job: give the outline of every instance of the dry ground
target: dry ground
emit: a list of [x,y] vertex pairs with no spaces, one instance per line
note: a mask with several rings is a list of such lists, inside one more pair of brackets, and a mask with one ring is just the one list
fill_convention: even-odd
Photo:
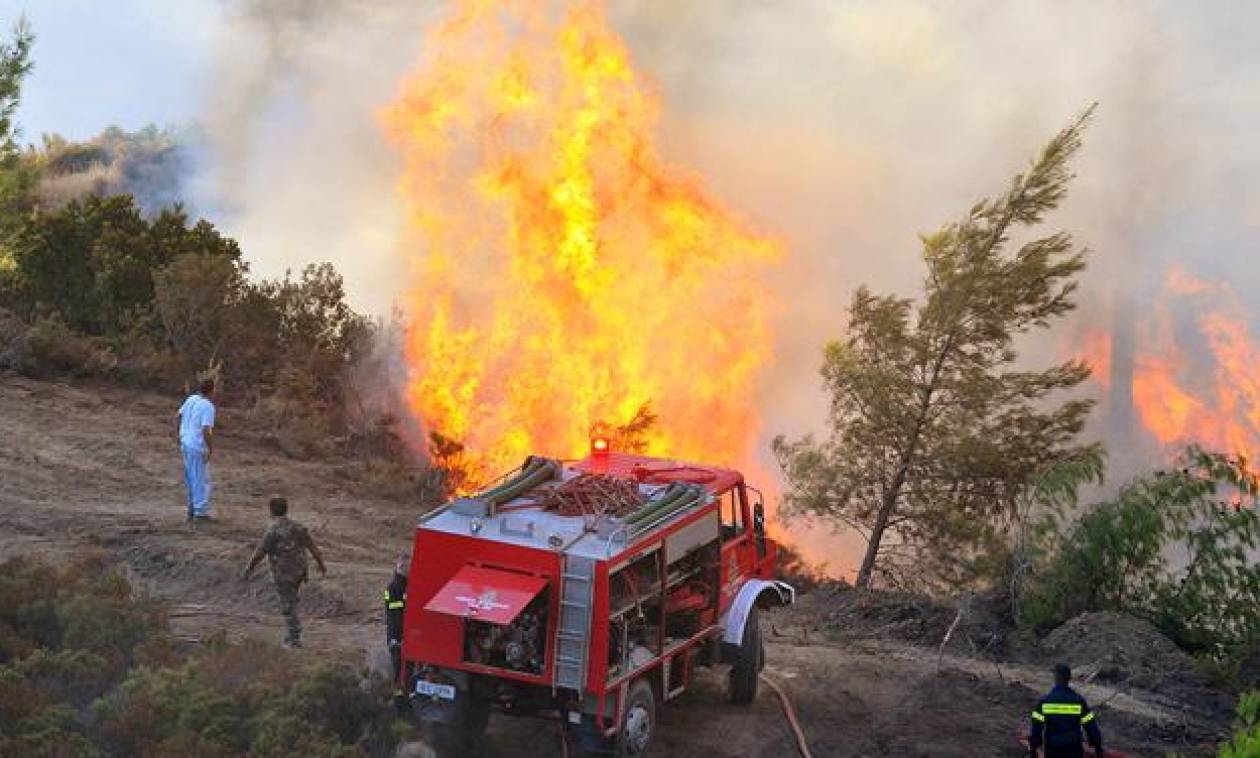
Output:
[[[265,502],[272,492],[288,495],[295,517],[308,525],[328,558],[329,575],[307,585],[302,602],[308,653],[380,661],[383,630],[378,592],[390,574],[393,556],[408,544],[417,510],[408,504],[366,494],[352,463],[289,460],[239,411],[228,405],[220,411],[219,443],[213,463],[216,522],[194,527],[185,524],[180,463],[173,437],[177,399],[110,385],[43,382],[0,374],[0,558],[31,552],[54,558],[89,549],[105,549],[127,564],[141,586],[172,603],[174,632],[191,642],[212,633],[280,639],[282,626],[265,570],[247,585],[235,579],[266,523]],[[948,655],[938,662],[936,649],[874,636],[841,639],[813,633],[801,615],[784,614],[768,625],[768,674],[783,684],[796,705],[815,756],[1020,756],[1013,739],[1045,679],[1043,666],[1001,664],[975,657]],[[692,690],[664,710],[655,754],[715,758],[791,756],[794,743],[774,697],[765,687],[753,707],[739,710],[724,703],[721,677],[707,673]],[[1220,727],[1220,716],[1147,692],[1085,686],[1085,694],[1096,702],[1111,743],[1136,755],[1201,752]],[[497,720],[491,727],[491,750],[497,756],[554,755],[559,751],[558,733],[553,725]]]

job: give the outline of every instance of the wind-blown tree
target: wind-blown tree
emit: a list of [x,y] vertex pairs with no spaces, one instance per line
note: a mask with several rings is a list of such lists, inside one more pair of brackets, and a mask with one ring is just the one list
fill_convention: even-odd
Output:
[[[1085,266],[1085,257],[1065,231],[1036,236],[1045,215],[1064,199],[1070,179],[1069,160],[1078,150],[1093,107],[1051,140],[1025,173],[1015,176],[1005,194],[976,203],[963,218],[921,239],[927,271],[922,299],[878,295],[859,287],[849,308],[847,336],[826,346],[822,374],[831,399],[829,440],[776,438],[773,445],[790,486],[784,502],[788,513],[808,515],[859,530],[868,544],[856,579],[859,587],[868,587],[883,558],[903,567],[907,561],[949,583],[975,578],[975,557],[984,555],[986,547],[1001,545],[1022,488],[1051,462],[1080,453],[1076,440],[1092,404],[1077,398],[1054,404],[1050,395],[1079,385],[1089,374],[1088,366],[1074,359],[1039,370],[1025,370],[1014,347],[1017,336],[1045,328],[1074,308],[1075,277]],[[1015,245],[1011,239],[1016,233],[1029,240]]]

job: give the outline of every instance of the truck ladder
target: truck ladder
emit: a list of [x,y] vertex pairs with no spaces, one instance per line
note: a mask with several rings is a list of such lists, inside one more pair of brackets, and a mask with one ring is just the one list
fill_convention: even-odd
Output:
[[554,682],[556,687],[563,687],[582,692],[585,688],[593,596],[594,573],[596,560],[566,553],[560,579],[560,601],[559,622],[554,649]]

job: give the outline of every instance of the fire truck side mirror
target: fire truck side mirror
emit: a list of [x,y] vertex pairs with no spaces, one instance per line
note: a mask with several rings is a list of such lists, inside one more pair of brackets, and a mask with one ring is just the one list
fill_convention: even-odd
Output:
[[764,559],[768,552],[766,543],[765,528],[765,515],[763,503],[760,500],[753,505],[753,528],[756,544],[759,559]]

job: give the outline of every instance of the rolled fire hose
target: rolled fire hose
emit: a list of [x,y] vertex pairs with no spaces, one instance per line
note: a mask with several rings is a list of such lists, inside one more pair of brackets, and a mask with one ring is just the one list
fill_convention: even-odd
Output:
[[686,494],[685,488],[670,485],[660,497],[647,503],[624,518],[624,523],[631,524],[640,521],[650,513],[676,502]]
[[505,503],[543,483],[559,475],[559,465],[553,460],[531,456],[522,467],[519,473],[497,486],[476,495],[477,499],[484,500],[495,506]]
[[645,513],[630,524],[631,529],[636,531],[646,528],[651,524],[666,518],[678,512],[692,507],[700,503],[704,496],[702,492],[693,491],[669,503],[658,506]]
[[545,459],[529,456],[518,471],[495,486],[475,495],[480,499],[490,499],[518,483],[538,469]]
[[490,496],[482,498],[496,506],[505,503],[534,488],[556,477],[559,472],[559,466],[555,462],[542,458],[542,463],[526,475],[519,478],[510,485]]
[[677,510],[685,503],[689,506],[695,503],[703,493],[700,488],[689,485],[679,485],[674,492],[667,491],[664,497],[657,501],[650,503],[626,517],[625,523],[633,526],[642,525],[669,512]]

